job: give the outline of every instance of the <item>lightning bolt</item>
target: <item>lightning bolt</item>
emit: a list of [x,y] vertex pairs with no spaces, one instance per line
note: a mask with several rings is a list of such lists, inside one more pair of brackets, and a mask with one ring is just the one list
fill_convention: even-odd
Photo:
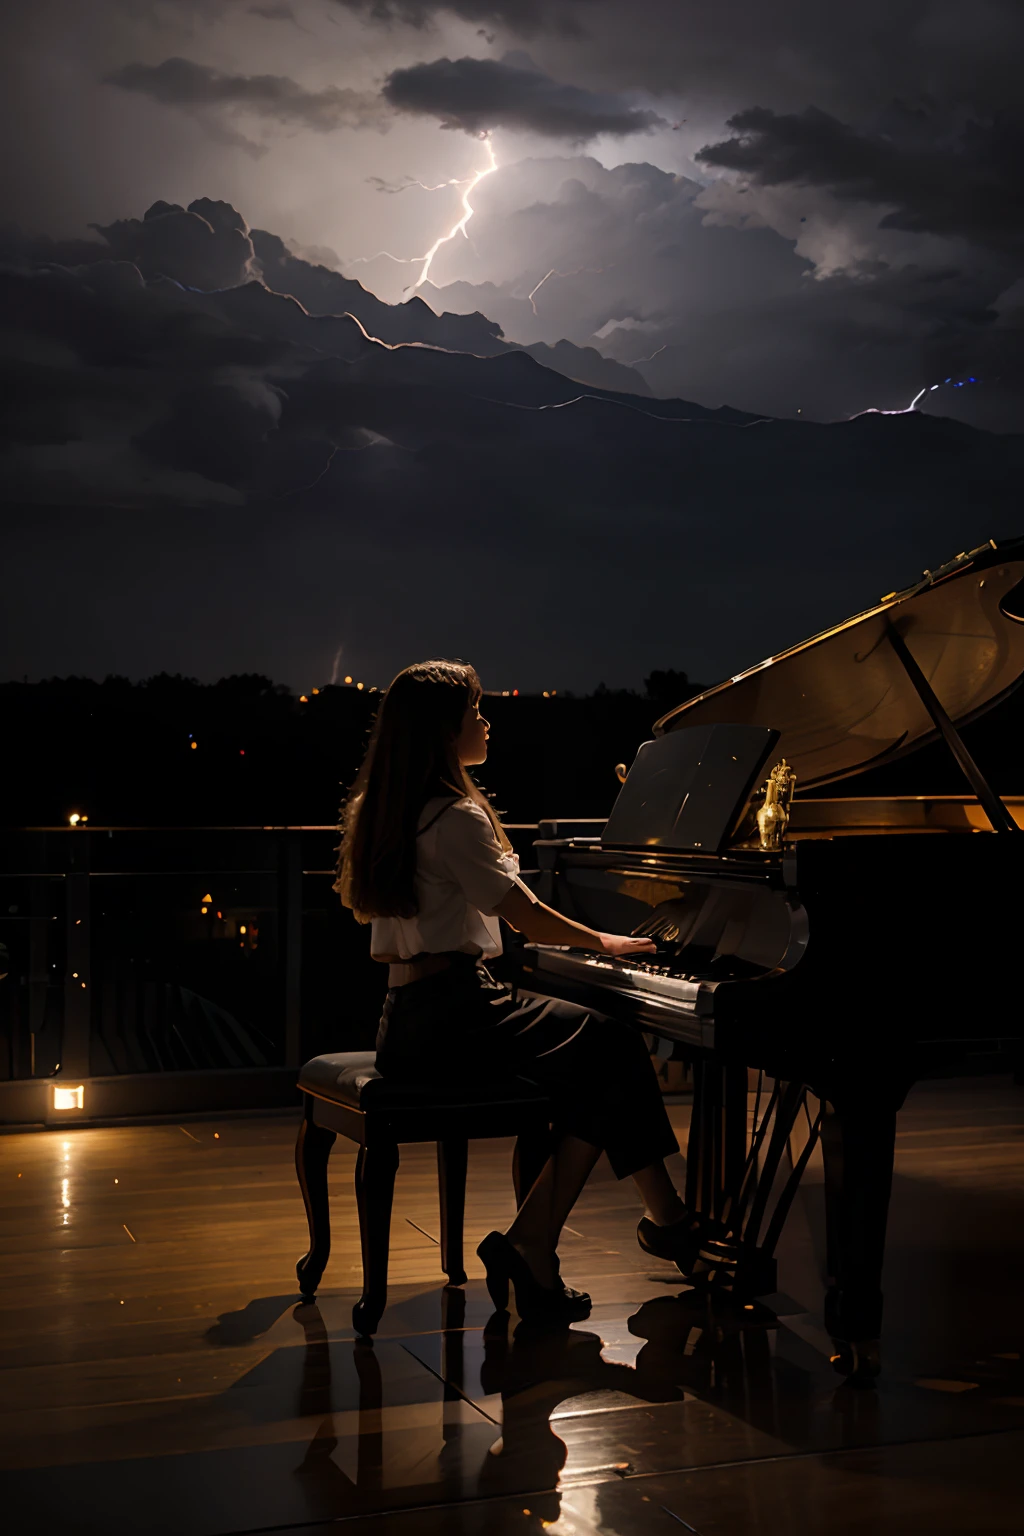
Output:
[[919,402],[926,394],[939,389],[945,385],[951,385],[957,389],[979,381],[972,376],[963,380],[955,381],[951,376],[940,383],[922,387],[906,407],[895,409],[886,409],[871,407],[855,414],[850,420],[856,419],[860,416],[866,414],[877,414],[894,415],[911,413],[915,411]]
[[385,250],[381,250],[371,256],[362,256],[348,260],[342,264],[348,266],[359,264],[368,264],[382,257],[386,257],[390,260],[399,264],[407,264],[414,263],[423,259],[422,257],[406,258],[398,257]]
[[378,177],[367,178],[381,192],[397,193],[415,185],[429,192],[460,185],[464,190],[461,199],[462,214],[455,224],[446,234],[441,235],[424,255],[407,258],[398,257],[385,250],[379,251],[372,256],[353,258],[344,265],[369,263],[383,257],[399,264],[422,264],[417,280],[403,289],[404,293],[417,290],[427,281],[433,259],[440,247],[461,233],[467,238],[466,226],[475,212],[469,200],[472,193],[482,180],[499,168],[489,134],[480,135],[487,146],[489,163],[466,179],[453,178],[432,186],[410,178],[400,184],[388,183]]
[[414,258],[423,261],[420,274],[416,282],[410,285],[412,291],[418,289],[427,279],[432,261],[440,247],[453,239],[457,234],[462,233],[467,239],[466,226],[473,215],[474,210],[469,200],[472,193],[482,180],[499,168],[489,135],[484,135],[484,141],[487,147],[489,164],[478,171],[466,182],[461,201],[463,211],[460,218],[448,233],[439,237],[423,258]]
[[538,316],[538,311],[534,301],[536,293],[551,277],[569,277],[586,273],[598,274],[610,269],[606,268],[597,269],[583,267],[566,271],[561,271],[557,269],[550,269],[535,286],[527,296],[534,314]]
[[388,182],[381,177],[373,176],[367,178],[367,182],[375,187],[378,192],[394,195],[414,187],[430,192],[443,189],[449,186],[458,186],[467,185],[472,178],[458,179],[450,179],[434,185],[425,184],[415,178],[407,177],[398,182]]

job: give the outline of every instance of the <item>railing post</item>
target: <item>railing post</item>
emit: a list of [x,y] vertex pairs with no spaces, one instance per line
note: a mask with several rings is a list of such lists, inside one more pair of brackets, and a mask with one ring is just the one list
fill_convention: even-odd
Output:
[[284,911],[282,929],[284,952],[284,982],[285,1066],[298,1068],[301,1064],[301,996],[303,896],[303,879],[301,833],[294,830],[285,830],[282,841],[281,886]]
[[65,878],[66,942],[65,951],[64,1015],[60,1059],[61,1077],[85,1078],[89,1076],[92,996],[91,983],[89,832],[66,833],[67,860]]

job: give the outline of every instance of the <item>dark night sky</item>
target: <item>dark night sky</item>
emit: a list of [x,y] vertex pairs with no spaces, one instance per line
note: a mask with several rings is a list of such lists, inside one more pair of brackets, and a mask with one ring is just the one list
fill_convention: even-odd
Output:
[[[805,635],[986,536],[1016,532],[1023,420],[1024,234],[1019,74],[1024,14],[1017,0],[868,0],[857,6],[747,0],[261,0],[34,0],[9,11],[0,110],[7,147],[0,232],[4,381],[15,402],[0,449],[5,510],[0,676],[261,670],[300,688],[326,679],[335,664],[374,683],[428,650],[471,657],[494,688],[632,686],[652,667],[681,667],[709,681]],[[460,217],[463,192],[481,172],[466,230],[421,259]],[[914,415],[848,419],[871,408],[898,412],[927,389]]]

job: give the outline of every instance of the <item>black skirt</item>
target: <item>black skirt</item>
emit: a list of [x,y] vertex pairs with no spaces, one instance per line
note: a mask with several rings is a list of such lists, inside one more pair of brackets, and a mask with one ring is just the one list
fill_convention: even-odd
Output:
[[439,1092],[493,1082],[496,1077],[522,1077],[548,1093],[555,1132],[570,1134],[604,1151],[617,1178],[623,1178],[678,1151],[678,1145],[664,1106],[653,1063],[640,1034],[631,1027],[567,1002],[531,996],[493,980],[485,966],[469,955],[453,954],[450,969],[388,991],[378,1032],[376,1066],[384,1077],[437,1083]]

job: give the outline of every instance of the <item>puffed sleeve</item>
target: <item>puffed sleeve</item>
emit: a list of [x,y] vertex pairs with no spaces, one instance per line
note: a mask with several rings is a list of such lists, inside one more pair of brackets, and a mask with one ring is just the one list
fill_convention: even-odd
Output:
[[537,899],[520,878],[518,857],[501,849],[488,816],[481,806],[466,798],[439,819],[437,844],[439,861],[448,877],[458,885],[469,904],[485,915],[492,915],[511,888],[518,887],[533,901]]

